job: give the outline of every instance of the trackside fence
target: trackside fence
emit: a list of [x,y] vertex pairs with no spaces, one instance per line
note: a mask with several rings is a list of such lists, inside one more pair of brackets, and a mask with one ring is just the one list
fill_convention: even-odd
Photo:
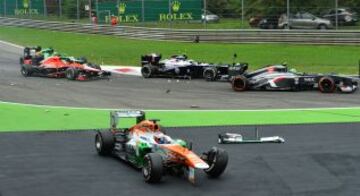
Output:
[[360,45],[360,30],[266,30],[244,29],[179,29],[157,28],[136,27],[124,26],[99,25],[79,23],[60,22],[39,20],[0,17],[0,26],[10,26],[34,28],[70,32],[108,35],[121,36],[129,38],[149,40],[169,40],[189,42],[212,42],[235,43],[293,43],[316,44],[339,44]]

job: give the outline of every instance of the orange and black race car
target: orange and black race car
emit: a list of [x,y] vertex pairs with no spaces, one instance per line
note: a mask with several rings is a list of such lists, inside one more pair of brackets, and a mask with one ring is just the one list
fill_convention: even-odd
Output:
[[[215,147],[199,156],[193,152],[191,143],[185,141],[180,139],[174,139],[165,134],[164,129],[158,124],[158,120],[145,120],[145,112],[136,110],[127,110],[123,111],[114,111],[110,113],[111,119],[111,129],[100,131],[95,135],[95,147],[99,155],[105,156],[108,155],[116,157],[130,164],[136,168],[142,169],[143,176],[146,182],[153,183],[159,182],[162,178],[164,174],[173,174],[187,177],[190,182],[195,183],[195,170],[202,170],[211,177],[218,177],[223,173],[227,165],[228,159],[228,153],[222,149]],[[136,118],[137,124],[129,128],[123,129],[118,128],[118,122],[120,118]]]
[[52,48],[43,49],[42,51],[41,47],[35,47],[33,48],[25,47],[23,57],[20,58],[21,73],[24,77],[37,76],[59,78],[66,78],[70,80],[84,80],[98,78],[106,77],[111,75],[111,72],[103,71],[99,65],[92,64],[88,62],[85,58],[63,57],[55,52]]

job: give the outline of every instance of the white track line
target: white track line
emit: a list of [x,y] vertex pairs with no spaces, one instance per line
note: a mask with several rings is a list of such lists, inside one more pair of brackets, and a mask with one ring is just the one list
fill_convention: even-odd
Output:
[[11,46],[17,48],[22,49],[25,47],[20,45],[19,45],[4,41],[0,40],[0,43],[3,44]]
[[[242,109],[236,110],[200,110],[202,109],[196,110],[182,110],[184,109],[176,110],[159,110],[145,109],[144,111],[165,112],[274,112],[295,111],[314,111],[335,110],[348,110],[359,109],[360,111],[360,107],[335,107],[333,108],[301,108],[279,109],[257,109],[251,110],[247,109],[241,110]],[[129,108],[100,108],[78,107],[57,106],[45,105],[40,105],[32,104],[18,103],[2,101],[0,101],[0,104],[6,104],[24,106],[34,107],[41,108],[65,109],[76,110],[95,110],[100,111],[119,110],[126,110]],[[131,110],[135,110],[133,109],[128,109]]]

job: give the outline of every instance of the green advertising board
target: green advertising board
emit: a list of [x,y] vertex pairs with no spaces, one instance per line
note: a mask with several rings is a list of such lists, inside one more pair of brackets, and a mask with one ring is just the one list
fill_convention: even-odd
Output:
[[42,0],[0,0],[0,15],[5,16],[3,15],[12,16],[30,16],[43,15],[44,13],[44,1]]
[[107,2],[99,3],[98,8],[98,16],[100,22],[108,22],[111,15],[116,16],[120,23],[130,23],[154,21],[160,22],[179,21],[200,20],[202,12],[202,0],[119,0],[116,2]]

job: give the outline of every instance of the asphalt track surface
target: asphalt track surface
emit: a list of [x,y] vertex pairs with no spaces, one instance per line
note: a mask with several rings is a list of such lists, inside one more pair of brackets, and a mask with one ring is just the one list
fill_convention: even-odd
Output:
[[223,82],[207,82],[202,80],[146,79],[139,77],[119,75],[113,75],[110,80],[102,80],[81,82],[77,81],[69,81],[65,79],[55,79],[31,77],[25,78],[20,74],[19,59],[22,53],[21,49],[0,43],[0,100],[4,101],[35,104],[50,105],[84,107],[109,108],[165,109],[188,109],[194,106],[203,109],[250,109],[295,108],[334,107],[341,107],[360,106],[359,92],[344,95],[339,93],[331,94],[322,94],[317,91],[297,92],[247,92],[239,93],[232,90],[229,83]]
[[167,129],[168,134],[175,138],[181,138],[193,141],[193,148],[195,152],[203,152],[215,145],[225,149],[229,154],[229,164],[224,174],[218,179],[210,179],[200,170],[197,174],[197,185],[192,185],[184,178],[173,176],[165,176],[160,184],[148,184],[144,182],[141,172],[112,157],[99,157],[95,151],[94,144],[95,131],[75,132],[0,133],[0,196],[27,196],[31,195],[44,196],[115,195],[234,195],[315,195],[319,196],[340,195],[358,195],[360,188],[360,153],[359,134],[360,124],[332,124],[330,125],[260,126],[260,135],[265,136],[279,135],[285,138],[286,142],[282,144],[245,144],[223,145],[217,144],[217,133],[225,131],[242,133],[246,136],[252,136],[254,127],[249,126],[239,127],[177,128]]

